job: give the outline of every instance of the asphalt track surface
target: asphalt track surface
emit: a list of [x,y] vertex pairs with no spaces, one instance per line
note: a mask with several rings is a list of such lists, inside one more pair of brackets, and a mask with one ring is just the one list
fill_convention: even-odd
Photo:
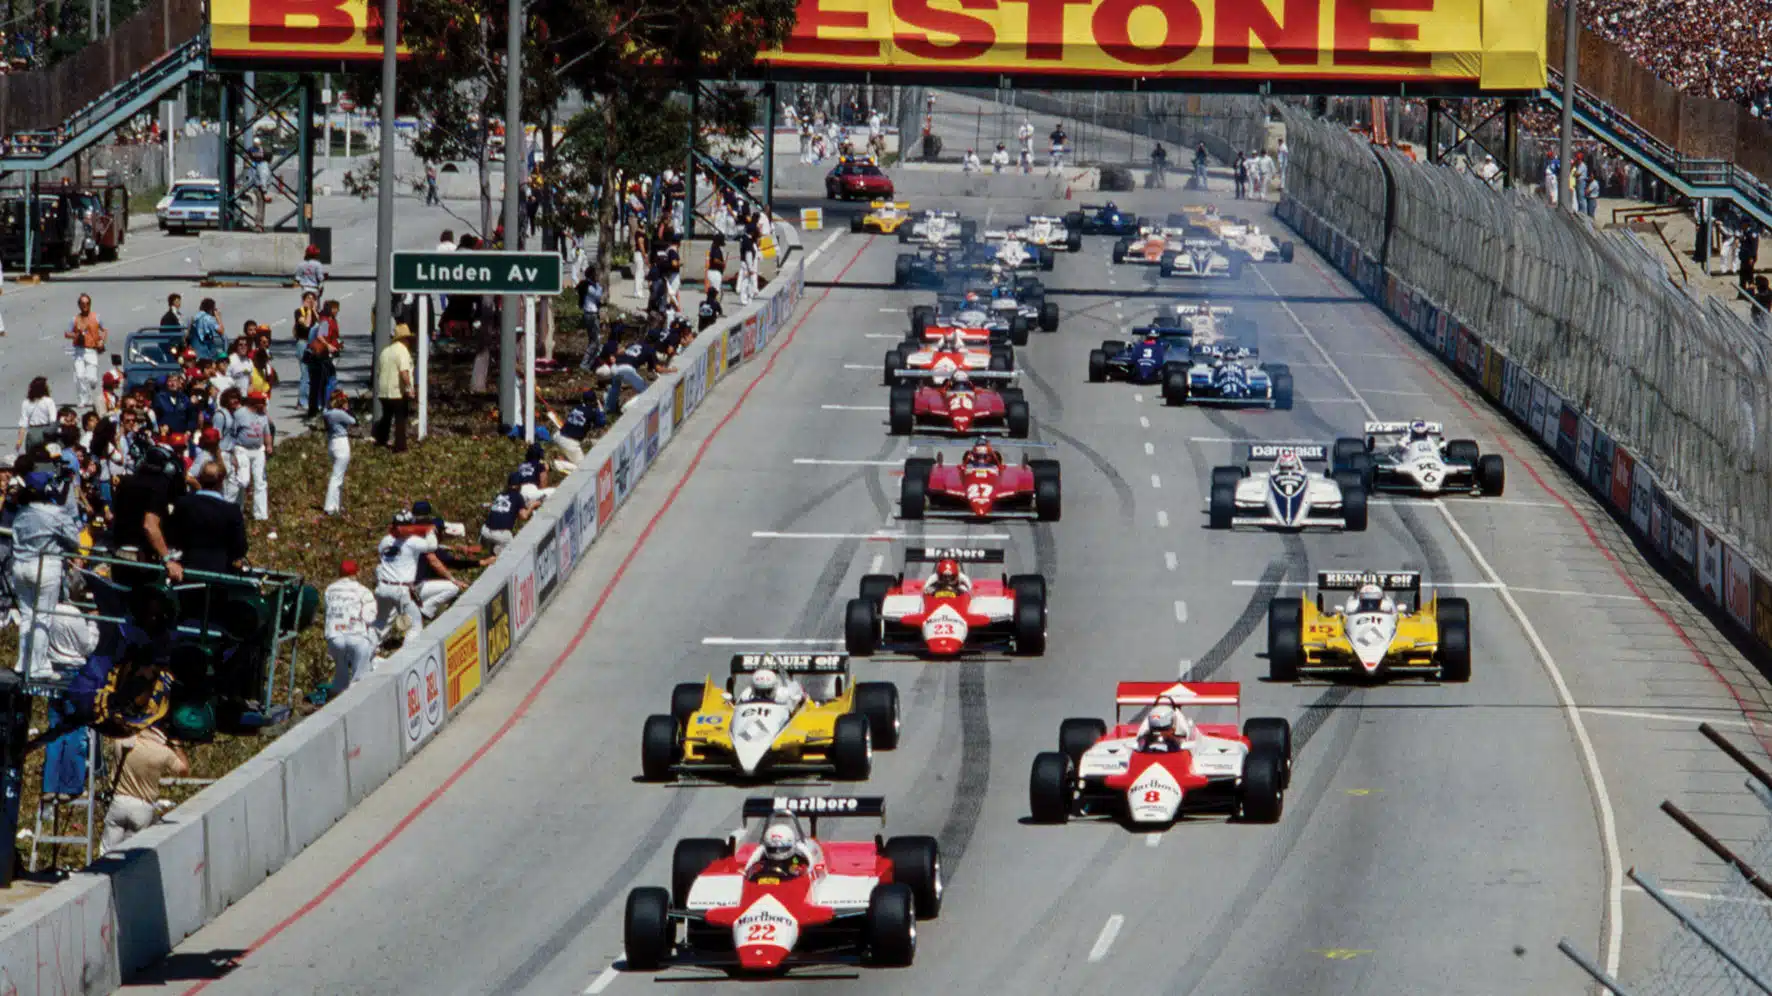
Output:
[[[1632,864],[1697,895],[1720,876],[1653,807],[1667,797],[1697,810],[1726,839],[1757,809],[1730,765],[1692,732],[1703,717],[1750,743],[1736,700],[1689,643],[1722,644],[1701,619],[1683,631],[1632,587],[1641,563],[1589,499],[1308,251],[1209,291],[1260,326],[1264,355],[1292,364],[1298,401],[1291,413],[1164,409],[1154,388],[1085,382],[1086,350],[1167,302],[1204,288],[1106,262],[1109,239],[1095,237],[1048,275],[1064,324],[1019,352],[1039,439],[1054,444],[1064,472],[1065,518],[1054,526],[923,524],[926,534],[1007,534],[1011,571],[1039,570],[1050,582],[1050,644],[1044,657],[928,662],[886,656],[857,664],[860,676],[898,682],[906,720],[900,749],[878,755],[867,791],[888,797],[889,832],[937,834],[949,885],[941,918],[923,925],[913,968],[841,970],[771,983],[772,992],[1548,993],[1580,991],[1583,979],[1553,947],[1559,935],[1640,975],[1671,922],[1619,879]],[[223,993],[608,993],[654,991],[655,979],[725,987],[704,972],[620,973],[622,899],[632,885],[666,883],[672,842],[735,827],[743,790],[637,784],[640,720],[666,708],[671,684],[721,672],[733,647],[703,640],[840,640],[842,606],[866,571],[896,568],[900,543],[862,538],[878,530],[919,532],[894,518],[903,442],[886,437],[879,362],[925,294],[889,290],[894,241],[839,234],[812,265],[800,323],[760,362],[724,383],[648,476],[498,682],[411,765],[260,889],[180,948],[153,989]],[[1195,818],[1155,835],[1108,824],[1027,825],[1028,766],[1066,716],[1110,716],[1115,681],[1178,677],[1242,681],[1246,715],[1285,715],[1295,724],[1296,770],[1283,821],[1270,827]],[[1369,410],[1384,418],[1436,417],[1509,461],[1504,499],[1375,502],[1367,533],[1297,536],[1204,530],[1205,480],[1236,438],[1322,439],[1356,433]],[[1266,600],[1330,568],[1417,570],[1472,602],[1475,678],[1466,686],[1265,683]],[[1049,204],[965,202],[954,206],[999,220]],[[1172,210],[1184,195],[1121,197],[1146,215]]]

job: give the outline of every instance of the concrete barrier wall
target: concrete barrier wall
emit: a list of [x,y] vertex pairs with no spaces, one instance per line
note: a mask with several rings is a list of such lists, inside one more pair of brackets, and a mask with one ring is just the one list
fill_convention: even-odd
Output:
[[777,234],[788,255],[778,276],[752,306],[704,332],[677,360],[678,372],[661,377],[635,399],[501,556],[443,616],[336,700],[121,848],[0,919],[0,994],[52,992],[107,993],[120,986],[126,974],[152,964],[283,866],[383,783],[476,696],[523,639],[647,470],[716,383],[754,358],[786,326],[805,290],[797,230],[778,223]]
[[276,233],[204,231],[199,234],[199,259],[201,270],[206,276],[233,275],[275,276],[293,279],[296,268],[302,261],[310,238],[302,233]]
[[[936,197],[947,199],[958,197],[1019,198],[1050,200],[1064,197],[1069,174],[1083,171],[1068,170],[1059,175],[1003,173],[993,174],[988,171],[967,175],[950,166],[921,167],[917,164],[903,164],[889,170],[897,198]],[[790,193],[823,192],[825,176],[832,168],[828,165],[778,164],[775,185],[776,191]]]

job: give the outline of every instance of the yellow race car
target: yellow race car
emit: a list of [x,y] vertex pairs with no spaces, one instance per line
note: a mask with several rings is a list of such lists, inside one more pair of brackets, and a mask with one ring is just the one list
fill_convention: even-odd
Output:
[[890,682],[854,682],[846,654],[738,654],[731,657],[730,674],[723,687],[709,677],[704,684],[684,683],[674,688],[670,714],[651,715],[644,722],[641,751],[642,778],[661,782],[683,774],[724,775],[752,779],[784,774],[828,773],[842,780],[865,780],[870,774],[873,748],[891,750],[897,746],[900,729],[899,695]]
[[850,227],[852,233],[872,232],[882,234],[892,234],[897,232],[900,227],[908,223],[911,217],[910,209],[911,205],[907,202],[896,202],[881,200],[872,200],[869,213],[851,218]]
[[[1268,615],[1269,676],[1272,681],[1295,681],[1301,671],[1330,672],[1352,677],[1370,677],[1413,674],[1434,675],[1442,682],[1464,682],[1470,679],[1471,655],[1468,602],[1462,598],[1434,596],[1422,604],[1420,573],[1331,571],[1318,573],[1316,599],[1271,598]],[[1330,592],[1351,592],[1351,596],[1339,603],[1324,597]]]

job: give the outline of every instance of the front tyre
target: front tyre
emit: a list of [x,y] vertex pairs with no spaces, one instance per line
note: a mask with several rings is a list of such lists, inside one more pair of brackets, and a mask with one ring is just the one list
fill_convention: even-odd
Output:
[[873,964],[886,967],[908,967],[914,959],[916,946],[915,902],[914,893],[909,886],[899,883],[884,883],[876,886],[871,893],[865,921],[868,954]]
[[1275,598],[1270,600],[1268,615],[1268,660],[1270,680],[1276,682],[1293,682],[1297,680],[1299,667],[1302,662],[1302,629],[1303,601],[1298,598]]
[[939,915],[944,891],[939,854],[939,845],[934,837],[916,835],[890,838],[884,844],[884,855],[892,866],[893,881],[909,888],[913,894],[915,914],[919,920],[933,919]]
[[651,715],[643,723],[641,754],[641,774],[644,781],[661,782],[672,778],[674,767],[680,762],[682,755],[682,739],[678,722],[671,715]]
[[876,746],[883,750],[893,750],[898,746],[901,730],[900,700],[896,686],[889,682],[863,682],[857,684],[854,700],[854,711],[868,718],[870,734],[876,738]]
[[881,624],[879,611],[873,602],[859,598],[849,600],[846,606],[845,617],[845,651],[852,656],[869,656],[875,652],[879,644]]
[[673,952],[673,926],[669,917],[669,894],[660,887],[640,887],[629,891],[624,912],[624,944],[626,968],[631,971],[655,971],[662,968]]
[[865,781],[871,773],[872,750],[871,725],[866,715],[848,714],[837,717],[834,725],[831,752],[835,778],[845,781]]
[[1035,756],[1030,773],[1029,790],[1030,815],[1033,822],[1040,824],[1062,824],[1068,821],[1073,809],[1074,791],[1071,761],[1061,752],[1042,752]]

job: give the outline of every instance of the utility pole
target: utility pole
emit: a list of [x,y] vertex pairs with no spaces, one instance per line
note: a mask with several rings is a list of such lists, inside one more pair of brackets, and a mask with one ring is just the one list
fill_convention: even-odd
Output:
[[1573,213],[1576,209],[1576,200],[1571,191],[1573,128],[1573,105],[1576,97],[1579,30],[1578,0],[1564,0],[1564,30],[1565,38],[1563,71],[1564,83],[1560,127],[1559,153],[1560,169],[1558,180],[1557,203]]
[[[399,38],[397,0],[381,0],[383,43],[380,96],[380,168],[379,172],[376,255],[376,308],[372,329],[372,383],[382,350],[390,341],[392,326],[391,254],[393,248],[395,177],[395,136],[397,47]],[[380,418],[382,385],[376,385],[373,413]]]
[[[523,135],[521,115],[521,78],[522,8],[521,0],[507,0],[507,28],[504,169],[504,249],[518,249],[521,228],[520,191],[522,180]],[[517,328],[521,312],[521,298],[515,295],[503,296],[499,385],[501,423],[507,427],[522,422],[516,387],[517,351]],[[526,333],[533,337],[535,330],[530,329]]]

